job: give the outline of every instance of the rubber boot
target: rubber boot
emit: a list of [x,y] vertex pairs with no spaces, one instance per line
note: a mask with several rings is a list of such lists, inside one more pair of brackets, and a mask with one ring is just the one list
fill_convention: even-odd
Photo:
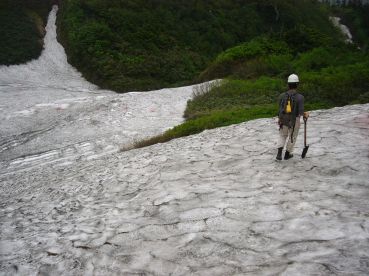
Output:
[[285,153],[284,160],[287,160],[293,157],[293,154],[290,154],[289,151],[286,151]]
[[281,148],[278,148],[278,152],[276,158],[278,160],[282,160],[282,153],[283,147],[279,147]]

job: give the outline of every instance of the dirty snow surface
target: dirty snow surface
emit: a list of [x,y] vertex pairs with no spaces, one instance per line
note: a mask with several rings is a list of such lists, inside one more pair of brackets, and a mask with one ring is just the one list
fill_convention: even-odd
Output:
[[67,63],[61,47],[53,37],[55,9],[50,17],[45,52],[41,58],[26,65],[0,68],[0,275],[369,275],[369,105],[359,105],[312,112],[308,125],[308,141],[311,146],[305,159],[299,158],[303,145],[302,130],[297,142],[296,156],[289,161],[275,162],[277,127],[272,119],[262,119],[211,131],[142,149],[119,152],[119,147],[139,137],[154,135],[180,122],[186,101],[191,95],[191,87],[121,95],[99,90],[87,82]]

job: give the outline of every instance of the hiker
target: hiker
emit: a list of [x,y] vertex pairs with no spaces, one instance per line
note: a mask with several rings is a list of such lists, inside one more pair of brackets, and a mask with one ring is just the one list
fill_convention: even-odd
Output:
[[280,137],[278,143],[278,153],[276,157],[277,160],[282,160],[282,152],[287,140],[286,153],[285,151],[284,160],[287,160],[293,157],[293,150],[295,145],[299,130],[300,126],[300,117],[305,117],[309,115],[304,112],[304,96],[297,92],[297,88],[299,83],[299,77],[295,74],[291,74],[288,78],[288,84],[289,90],[279,96],[279,117],[278,115],[279,133]]

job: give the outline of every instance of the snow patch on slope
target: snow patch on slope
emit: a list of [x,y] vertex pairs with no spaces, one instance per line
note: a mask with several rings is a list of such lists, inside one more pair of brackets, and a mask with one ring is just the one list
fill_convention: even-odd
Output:
[[353,37],[349,29],[346,25],[340,23],[341,19],[342,18],[336,17],[330,17],[331,22],[335,25],[334,26],[338,27],[346,38],[345,42],[352,44],[353,42]]
[[307,275],[367,275],[369,271],[366,264],[369,259],[369,220],[367,215],[369,188],[369,104],[312,112],[308,124],[308,141],[310,148],[305,160],[299,157],[303,147],[302,131],[298,137],[296,155],[292,160],[275,162],[278,131],[273,119],[261,119],[237,125],[206,131],[200,134],[145,148],[75,163],[71,166],[60,167],[54,164],[22,172],[18,171],[0,175],[0,196],[1,244],[4,249],[0,255],[0,270],[11,273],[15,266],[21,275],[42,273],[64,275],[79,274],[119,275],[123,274],[188,275],[248,275],[298,275],[302,272]]
[[86,81],[77,70],[68,64],[64,49],[56,40],[56,22],[57,7],[55,6],[49,16],[45,41],[45,47],[39,59],[21,65],[0,67],[0,173],[28,169],[38,166],[54,164],[65,165],[72,164],[78,160],[87,160],[116,152],[123,146],[129,145],[141,139],[159,134],[183,121],[183,114],[187,102],[192,96],[193,86],[145,92],[135,92],[124,94],[117,94],[111,91],[100,90],[94,85]]
[[51,88],[60,88],[72,91],[85,91],[96,90],[98,87],[86,81],[78,71],[67,62],[67,57],[63,47],[58,42],[56,38],[56,18],[58,7],[54,6],[49,16],[48,23],[46,27],[46,34],[44,40],[44,48],[39,59],[31,61],[25,64],[8,66],[0,66],[0,84],[18,87],[30,87],[38,88],[42,87]]

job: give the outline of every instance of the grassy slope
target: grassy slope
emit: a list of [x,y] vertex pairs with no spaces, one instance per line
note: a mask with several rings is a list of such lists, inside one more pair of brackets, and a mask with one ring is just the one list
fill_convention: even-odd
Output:
[[[299,40],[308,32],[319,30],[315,35],[328,36],[332,31],[324,12],[309,0],[296,1],[292,0],[251,0],[247,1],[229,0],[208,1],[204,0],[169,1],[145,0],[110,1],[100,0],[64,0],[59,20],[61,42],[65,47],[71,63],[83,73],[87,79],[103,87],[118,91],[145,90],[191,83],[198,81],[198,74],[204,70],[219,53],[261,34],[274,33],[279,37],[283,36]],[[299,45],[300,48],[311,47],[308,45]]]
[[[187,121],[181,125],[169,130],[162,135],[136,143],[135,147],[143,147],[154,143],[168,141],[175,138],[201,132],[205,129],[215,128],[258,118],[274,117],[277,113],[277,98],[279,94],[287,89],[285,81],[288,74],[294,72],[300,75],[301,83],[299,90],[304,94],[306,101],[305,110],[312,110],[358,103],[369,103],[369,56],[365,50],[358,50],[356,46],[347,45],[336,39],[337,35],[333,33],[331,37],[323,38],[312,34],[305,37],[306,41],[311,41],[311,47],[301,51],[296,47],[292,47],[283,40],[264,36],[256,38],[248,42],[227,50],[218,56],[202,75],[206,79],[225,77],[228,79],[219,85],[206,87],[194,91],[195,96],[193,100],[189,101],[185,114]],[[301,43],[308,44],[301,39]]]
[[0,3],[0,32],[1,36],[0,43],[0,64],[9,65],[23,63],[36,58],[40,55],[43,47],[43,37],[44,33],[43,29],[46,23],[47,16],[51,6],[51,1],[45,0],[2,0]]
[[[62,28],[62,38],[72,61],[92,80],[104,86],[121,91],[157,88],[196,81],[227,77],[229,79],[217,87],[205,88],[188,104],[185,115],[187,122],[161,135],[140,143],[136,146],[142,146],[200,132],[205,129],[223,126],[257,118],[270,117],[276,115],[275,101],[279,93],[285,90],[285,77],[292,72],[298,73],[303,81],[300,88],[307,100],[307,109],[325,108],[340,105],[369,102],[369,60],[367,52],[368,34],[367,9],[345,8],[334,10],[351,26],[362,51],[339,42],[340,34],[328,23],[326,7],[316,5],[308,1],[278,0],[248,1],[243,4],[239,1],[187,1],[165,2],[150,0],[126,1],[124,5],[118,0],[108,2],[100,0],[65,0],[59,24]],[[21,63],[38,56],[42,48],[42,29],[51,6],[49,0],[5,0],[0,3],[0,27],[2,31],[0,63],[5,64]]]

